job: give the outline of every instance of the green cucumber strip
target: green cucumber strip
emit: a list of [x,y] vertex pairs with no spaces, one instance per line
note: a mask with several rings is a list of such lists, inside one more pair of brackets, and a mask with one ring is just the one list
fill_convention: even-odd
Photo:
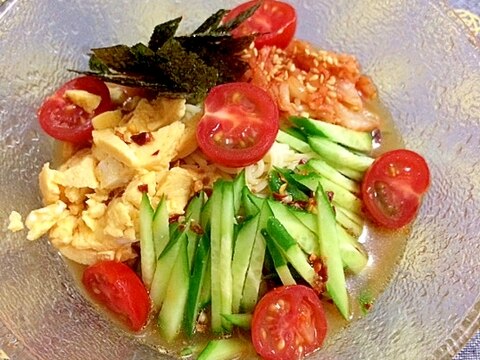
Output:
[[[337,218],[337,230],[341,255],[343,263],[354,273],[359,273],[367,263],[368,259],[366,252],[362,248],[362,247],[352,235],[350,235]],[[309,212],[299,210],[291,209],[291,212],[306,226],[317,235],[318,228],[317,227],[317,215]],[[338,211],[336,211],[336,215],[339,215]]]
[[185,215],[187,220],[186,223],[186,230],[188,242],[188,251],[189,267],[191,268],[195,252],[200,235],[199,231],[204,231],[200,224],[201,220],[201,214],[202,208],[204,204],[204,193],[199,193],[198,195],[192,198],[187,207]]
[[140,243],[141,265],[142,280],[146,288],[150,289],[155,272],[156,260],[156,255],[154,242],[152,228],[152,224],[154,212],[147,194],[143,192],[139,212],[139,227]]
[[220,333],[223,331],[221,313],[222,306],[221,283],[221,273],[223,270],[220,265],[222,255],[221,251],[222,231],[221,216],[218,215],[222,213],[223,181],[221,180],[214,182],[212,194],[210,199],[211,203],[210,232],[211,242],[211,251],[210,255],[211,267],[211,325],[213,333]]
[[289,118],[289,120],[304,131],[309,135],[327,137],[332,141],[363,152],[370,152],[372,149],[372,134],[368,132],[362,132],[346,128],[342,126],[329,123],[322,121],[301,117],[293,116]]
[[198,315],[201,308],[201,297],[202,287],[203,287],[209,261],[209,251],[210,243],[208,235],[204,234],[200,239],[196,250],[191,271],[190,282],[186,304],[184,326],[187,336],[191,337],[195,332]]
[[[343,208],[339,206],[335,206],[336,219],[338,224],[339,224],[351,233],[357,237],[359,237],[361,234],[363,230],[363,225],[364,224],[360,225],[350,218],[347,214],[347,212],[351,214],[355,214],[350,211],[346,210]],[[358,216],[357,214],[354,215]]]
[[360,198],[332,181],[322,177],[320,177],[320,182],[325,191],[332,192],[333,196],[332,202],[336,205],[351,211],[357,214],[361,214],[363,205]]
[[242,206],[245,212],[245,214],[246,218],[250,218],[256,215],[260,212],[260,208],[257,204],[257,201],[255,200],[253,195],[247,186],[245,186],[242,190]]
[[206,308],[210,303],[211,301],[211,268],[210,255],[208,259],[204,277],[201,289],[199,303],[199,308],[202,309]]
[[[298,219],[311,231],[317,236],[317,217],[315,214],[305,211],[291,208],[290,211],[294,216]],[[317,242],[316,247],[319,250],[318,238],[315,238],[316,242]],[[318,255],[320,254],[318,253],[320,252],[314,253]]]
[[283,253],[290,263],[304,280],[308,282],[311,286],[315,286],[318,277],[308,261],[307,256],[300,248],[294,238],[290,235],[282,224],[278,219],[271,217],[267,222],[267,229],[268,234]]
[[200,224],[202,228],[203,228],[205,233],[208,233],[210,231],[210,227],[211,211],[212,203],[211,198],[208,198],[205,203],[202,209],[200,220]]
[[248,351],[248,343],[238,338],[227,338],[221,339],[211,340],[198,356],[197,360],[222,360],[239,359],[243,357]]
[[245,170],[243,169],[235,178],[233,181],[233,185],[234,207],[234,214],[237,215],[242,204],[242,191],[246,184]]
[[251,326],[252,314],[250,313],[244,313],[240,314],[222,314],[222,316],[225,320],[229,322],[234,326],[236,326],[246,330],[249,330]]
[[320,159],[311,159],[305,164],[309,167],[323,177],[335,183],[349,191],[355,194],[360,193],[360,188],[358,183],[352,180],[344,175],[326,162]]
[[363,228],[365,221],[363,216],[349,210],[345,208],[340,208],[339,211],[341,212],[352,221],[356,223],[358,225]]
[[272,258],[274,265],[276,271],[281,280],[283,285],[295,285],[296,282],[292,275],[288,266],[288,262],[282,252],[277,246],[274,240],[271,238],[266,229],[261,229],[262,234],[266,240],[267,248]]
[[337,222],[337,232],[339,247],[340,252],[343,264],[351,271],[356,274],[360,273],[364,269],[368,262],[368,255],[363,249],[360,243],[353,237],[341,226]]
[[154,308],[158,309],[162,306],[165,296],[169,280],[180,248],[180,244],[182,241],[186,241],[186,235],[183,231],[179,236],[171,239],[157,261],[155,272],[150,290],[150,296],[153,302]]
[[285,131],[279,130],[277,134],[276,139],[277,142],[289,145],[292,149],[297,151],[301,153],[308,154],[313,153],[313,151],[309,144],[299,139],[298,138],[287,133]]
[[179,251],[169,279],[163,304],[158,315],[157,323],[161,336],[168,342],[174,340],[181,332],[184,316],[189,288],[190,274],[188,262],[187,243],[186,236],[179,240]]
[[307,134],[301,129],[297,127],[293,127],[292,126],[281,129],[288,134],[302,141],[307,142],[308,142]]
[[372,157],[357,155],[341,145],[331,141],[328,139],[317,136],[311,136],[309,139],[309,144],[313,150],[332,165],[335,166],[338,164],[343,167],[344,166],[359,171],[364,172],[370,167],[374,160]]
[[232,301],[232,313],[239,313],[242,294],[253,248],[254,247],[255,237],[260,216],[259,213],[243,223],[237,235],[232,263],[232,279],[233,283],[232,288],[233,288]]
[[335,304],[344,318],[349,320],[349,308],[345,277],[338,239],[337,228],[334,211],[320,183],[319,184],[315,196],[317,204],[317,218],[318,236],[320,244],[320,249],[322,260],[327,270],[327,276],[326,289]]
[[327,161],[328,164],[333,167],[337,170],[342,174],[354,181],[360,182],[363,180],[364,174],[366,172],[362,171],[354,170],[350,168],[337,163],[336,164],[332,164],[332,163]]
[[[233,290],[232,281],[232,261],[234,242],[234,224],[235,220],[234,205],[234,191],[232,182],[226,182],[223,184],[222,195],[222,210],[216,214],[221,217],[221,243],[220,247],[221,251],[220,264],[220,276],[219,278],[221,286],[221,314],[228,314],[232,312],[232,294]],[[231,331],[231,326],[228,322],[222,321],[223,326],[227,331]]]
[[247,217],[251,217],[259,213],[263,205],[263,203],[265,199],[257,196],[252,193],[248,187],[249,186],[245,186],[242,190],[242,205],[245,211],[246,218]]
[[290,235],[294,238],[300,247],[308,254],[319,254],[318,241],[315,234],[297,218],[292,210],[288,206],[273,200],[266,200],[275,218],[280,219],[282,224]]
[[261,229],[266,227],[267,221],[272,215],[270,208],[265,201],[261,207],[257,230],[255,236],[255,240],[248,270],[244,286],[240,307],[241,311],[249,313],[252,312],[258,300],[259,290],[262,278],[262,273],[266,249],[266,241],[261,233]]
[[169,230],[169,215],[166,201],[166,197],[162,196],[162,197],[155,211],[152,224],[153,238],[154,243],[156,260],[157,260],[167,245],[169,241],[170,237]]
[[315,173],[310,173],[306,175],[297,174],[293,174],[292,177],[297,181],[303,185],[308,187],[310,190],[315,191],[319,183],[321,183],[323,188],[327,191],[333,193],[333,202],[334,204],[352,211],[357,213],[361,213],[362,209],[362,203],[360,199],[356,196],[347,190],[333,182]]

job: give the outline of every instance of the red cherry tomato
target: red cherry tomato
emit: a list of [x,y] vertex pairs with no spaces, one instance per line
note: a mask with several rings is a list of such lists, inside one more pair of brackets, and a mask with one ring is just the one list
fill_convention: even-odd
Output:
[[327,330],[327,324],[323,307],[317,295],[311,288],[302,285],[281,286],[267,293],[257,304],[252,318],[252,342],[258,354],[267,360],[280,360],[299,359],[321,347],[325,338]]
[[430,174],[428,166],[423,157],[416,153],[409,150],[401,149],[388,152],[380,156],[375,161],[365,174],[362,186],[362,195],[367,212],[371,215],[373,221],[384,227],[394,229],[402,227],[412,221],[416,215],[423,195],[428,189],[430,182]]
[[122,316],[129,327],[134,331],[138,331],[146,324],[150,309],[150,300],[147,292],[142,282],[132,269],[123,263],[112,261],[103,261],[90,266],[84,271],[82,281],[89,294],[112,311]]
[[[45,132],[56,139],[73,143],[85,143],[91,139],[93,129],[91,119],[95,116],[101,113],[112,109],[112,104],[108,88],[103,81],[91,76],[82,76],[69,81],[66,83],[51,96],[46,99],[38,111],[38,117],[40,125]],[[91,114],[74,104],[64,95],[67,90],[83,90],[101,97],[101,101],[98,107]]]
[[230,167],[238,167],[250,165],[260,160],[267,152],[275,140],[279,127],[279,115],[277,105],[267,92],[256,86],[246,83],[229,83],[213,87],[205,101],[205,112],[197,127],[197,137],[198,145],[206,156],[215,163]]
[[[258,49],[264,46],[276,46],[280,48],[284,48],[288,46],[294,35],[297,23],[297,17],[295,9],[290,5],[284,2],[271,0],[265,0],[261,6],[257,9],[253,15],[232,31],[233,35],[238,37],[252,34],[253,33],[262,33],[255,39],[255,44]],[[256,4],[258,1],[249,1],[234,8],[226,15],[223,21],[227,22],[233,19],[241,13]]]

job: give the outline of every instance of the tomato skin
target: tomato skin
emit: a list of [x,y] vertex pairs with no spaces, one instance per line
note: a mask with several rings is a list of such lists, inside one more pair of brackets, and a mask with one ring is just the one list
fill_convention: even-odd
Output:
[[[257,9],[253,15],[232,31],[232,34],[237,37],[248,35],[256,32],[262,34],[257,37],[254,45],[258,48],[265,46],[276,46],[280,48],[286,48],[292,39],[295,33],[297,25],[297,15],[295,9],[289,4],[284,2],[271,0],[265,0],[261,6]],[[233,19],[242,12],[255,5],[258,1],[257,0],[244,3],[231,10],[222,21],[226,22]]]
[[[79,144],[87,142],[91,140],[93,127],[91,121],[92,118],[97,115],[113,108],[108,88],[104,82],[92,76],[81,76],[67,82],[52,95],[45,100],[39,109],[37,114],[39,122],[43,130],[49,135],[58,140]],[[83,90],[101,97],[101,101],[99,105],[92,113],[88,113],[80,107],[74,104],[68,99],[64,95],[67,90]]]
[[412,222],[418,211],[423,195],[427,192],[430,182],[430,172],[424,157],[412,151],[404,149],[398,149],[386,153],[377,158],[365,174],[362,185],[362,196],[367,212],[375,223],[390,229],[398,229]]
[[82,282],[89,293],[92,297],[104,305],[110,310],[122,316],[131,330],[139,332],[146,323],[149,315],[150,307],[150,301],[149,296],[142,282],[132,269],[123,263],[114,261],[102,261],[88,267],[83,273]]
[[259,161],[268,151],[274,142],[279,128],[279,112],[276,104],[269,94],[262,89],[254,85],[246,83],[229,83],[213,87],[205,101],[205,112],[197,127],[196,133],[198,145],[205,155],[213,162],[229,167],[243,167]]
[[267,360],[280,360],[299,359],[311,353],[321,347],[326,336],[327,328],[327,322],[321,301],[313,289],[302,285],[291,285],[278,287],[269,292],[257,303],[252,320],[252,341],[255,349],[260,356]]

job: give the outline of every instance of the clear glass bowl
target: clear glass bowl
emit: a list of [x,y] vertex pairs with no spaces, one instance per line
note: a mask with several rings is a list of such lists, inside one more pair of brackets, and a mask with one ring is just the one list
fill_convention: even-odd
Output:
[[[444,4],[422,0],[357,0],[294,0],[300,16],[298,36],[323,47],[355,54],[378,86],[381,98],[391,112],[407,146],[423,154],[431,166],[433,183],[410,237],[407,248],[392,280],[368,316],[356,322],[330,340],[323,350],[311,358],[328,359],[380,359],[451,358],[479,327],[480,293],[480,220],[480,53],[477,46]],[[53,0],[48,2],[7,0],[0,3],[0,79],[0,161],[2,165],[0,194],[2,229],[0,256],[0,348],[13,359],[161,359],[156,351],[143,345],[114,326],[95,311],[79,292],[62,259],[47,241],[27,242],[24,233],[11,234],[6,231],[8,213],[14,209],[24,214],[40,205],[37,174],[42,164],[52,157],[52,141],[42,134],[36,121],[35,112],[43,98],[69,77],[68,68],[85,68],[89,48],[117,43],[133,44],[140,40],[146,41],[154,25],[178,15],[184,15],[184,28],[192,27],[220,7],[232,7],[232,2],[191,0],[133,1],[71,1]]]

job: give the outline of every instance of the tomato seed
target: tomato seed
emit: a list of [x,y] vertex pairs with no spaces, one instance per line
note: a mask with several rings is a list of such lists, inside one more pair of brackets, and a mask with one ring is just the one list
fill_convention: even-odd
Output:
[[278,350],[282,350],[284,349],[286,344],[285,345],[285,340],[281,338],[280,339],[277,343],[276,346]]

